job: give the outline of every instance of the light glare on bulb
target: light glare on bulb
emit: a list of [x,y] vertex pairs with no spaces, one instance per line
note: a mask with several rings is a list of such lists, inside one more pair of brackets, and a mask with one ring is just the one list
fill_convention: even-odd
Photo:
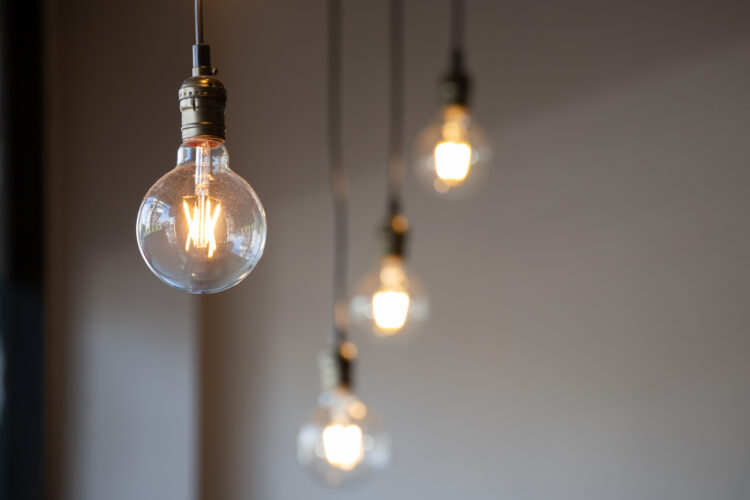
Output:
[[376,415],[360,400],[344,387],[338,387],[321,393],[318,405],[300,429],[297,443],[298,461],[319,479],[332,486],[337,486],[355,481],[387,465],[390,455],[390,440],[388,435],[383,429]]
[[441,111],[437,120],[428,125],[420,134],[416,146],[415,168],[422,183],[433,191],[446,197],[459,198],[469,193],[482,184],[487,165],[492,153],[484,133],[472,117],[468,108],[460,105],[447,105]]
[[448,183],[459,183],[465,180],[469,173],[471,162],[471,149],[470,145],[464,142],[442,141],[436,146],[434,151],[436,174],[444,181]]
[[410,300],[409,294],[403,288],[407,281],[401,258],[392,258],[384,260],[379,274],[382,287],[372,295],[372,307],[373,319],[377,328],[385,335],[392,335],[399,332],[404,326],[407,320]]
[[[185,250],[189,251],[191,243],[197,249],[207,249],[207,257],[211,258],[216,248],[215,228],[221,209],[220,203],[215,199],[215,210],[211,212],[211,200],[209,196],[210,166],[210,145],[208,141],[203,141],[196,147],[195,197],[187,196],[183,198],[183,206],[188,227],[188,233]],[[193,202],[192,217],[188,204],[188,199]]]
[[374,294],[372,300],[373,316],[377,327],[381,329],[383,333],[389,335],[397,333],[405,324],[407,320],[410,299],[408,294],[402,291],[384,290]]
[[215,230],[219,214],[221,210],[221,206],[218,202],[212,214],[211,209],[211,200],[204,195],[200,195],[194,205],[192,216],[187,201],[188,196],[183,199],[183,206],[188,226],[188,236],[186,241],[185,250],[189,250],[191,243],[197,249],[208,248],[207,257],[211,258],[216,248]]
[[379,260],[375,271],[365,276],[358,285],[356,293],[350,303],[350,316],[353,327],[359,330],[372,333],[378,337],[386,338],[403,337],[406,333],[419,330],[419,326],[426,320],[429,312],[429,301],[419,280],[401,256],[389,255]]
[[330,424],[323,429],[322,439],[325,458],[330,465],[346,471],[350,471],[362,461],[364,455],[363,434],[361,429],[358,425],[352,424],[348,425],[336,424]]

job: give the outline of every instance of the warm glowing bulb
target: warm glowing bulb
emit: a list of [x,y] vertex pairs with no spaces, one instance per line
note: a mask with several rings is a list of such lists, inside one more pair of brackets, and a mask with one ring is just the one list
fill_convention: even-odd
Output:
[[[188,232],[185,251],[189,251],[191,243],[197,249],[207,249],[207,257],[211,258],[216,248],[215,230],[221,209],[220,203],[215,199],[216,206],[212,214],[211,207],[211,198],[209,198],[210,162],[211,154],[209,141],[202,141],[196,149],[197,153],[195,176],[195,196],[187,196],[183,198],[183,207],[186,217]],[[192,214],[187,202],[190,198],[194,200]]]
[[183,199],[183,206],[188,226],[188,235],[186,243],[185,250],[189,250],[191,243],[197,249],[208,248],[207,256],[211,258],[216,248],[215,229],[220,211],[221,207],[218,202],[212,214],[211,209],[211,200],[204,195],[200,195],[194,204],[192,217],[187,201],[187,197]]
[[464,181],[469,173],[471,162],[471,146],[464,142],[442,141],[434,149],[436,175],[446,183],[459,183]]
[[300,429],[297,442],[298,459],[301,464],[321,480],[333,487],[362,478],[375,470],[383,468],[388,462],[390,454],[390,441],[387,433],[383,430],[377,417],[369,408],[345,387],[341,386],[323,392],[320,396],[318,405]]
[[383,290],[375,293],[372,298],[373,318],[378,328],[388,335],[396,333],[402,329],[407,320],[410,298],[406,292],[389,290]]
[[337,424],[330,424],[323,429],[322,439],[325,458],[330,465],[341,469],[347,471],[351,470],[359,464],[362,460],[364,455],[363,434],[361,429],[358,425],[352,424],[347,425]]
[[187,138],[178,151],[178,165],[158,181],[147,193],[140,208],[136,229],[140,250],[150,269],[164,282],[181,290],[192,293],[211,293],[220,291],[239,283],[255,267],[262,255],[266,236],[265,214],[259,199],[248,183],[229,168],[227,150],[222,141],[199,138]]
[[412,337],[407,333],[417,331],[427,318],[429,311],[429,301],[419,280],[400,255],[387,255],[378,261],[375,271],[365,275],[358,285],[356,294],[352,298],[350,304],[350,318],[355,329],[370,332],[380,338]]
[[416,160],[415,167],[421,181],[433,191],[445,197],[459,198],[471,192],[482,184],[487,165],[492,153],[484,133],[472,117],[469,109],[461,105],[449,105],[442,108],[437,120],[430,124],[420,133],[416,146]]

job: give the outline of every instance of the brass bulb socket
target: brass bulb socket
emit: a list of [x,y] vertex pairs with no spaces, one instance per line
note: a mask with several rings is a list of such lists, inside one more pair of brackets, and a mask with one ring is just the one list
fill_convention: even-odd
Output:
[[182,124],[181,128],[183,140],[195,137],[202,137],[224,141],[226,136],[225,117],[227,94],[226,90],[221,81],[211,74],[196,74],[184,81],[178,92]]

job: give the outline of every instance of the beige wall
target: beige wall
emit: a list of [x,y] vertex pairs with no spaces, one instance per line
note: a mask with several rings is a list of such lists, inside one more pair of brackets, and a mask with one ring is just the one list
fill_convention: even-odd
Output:
[[52,4],[50,52],[50,231],[49,354],[49,498],[78,500],[175,499],[195,498],[197,379],[195,341],[198,302],[194,298],[173,292],[152,276],[143,263],[135,241],[135,216],[147,187],[174,165],[179,138],[176,91],[190,57],[190,12],[179,2],[100,2],[76,0]]
[[[414,226],[412,261],[433,297],[434,313],[418,344],[405,350],[382,350],[361,339],[360,395],[381,414],[395,440],[392,468],[365,485],[343,493],[328,492],[306,477],[295,461],[295,436],[318,393],[315,357],[329,330],[331,223],[324,135],[325,18],[323,1],[208,1],[206,33],[229,95],[228,142],[233,168],[252,183],[267,208],[269,229],[266,255],[251,276],[237,288],[198,302],[162,286],[141,263],[132,229],[138,204],[147,187],[173,163],[178,139],[177,87],[189,70],[190,2],[103,2],[72,0],[58,7],[53,126],[53,199],[59,206],[52,245],[54,334],[62,360],[55,364],[66,397],[54,400],[61,498],[77,500],[175,498],[250,499],[392,498],[741,500],[750,496],[750,342],[748,202],[750,106],[750,10],[740,2],[545,2],[469,0],[469,63],[477,79],[476,109],[497,150],[491,179],[475,198],[454,204],[435,200],[407,179],[406,208]],[[375,258],[374,229],[383,208],[387,96],[386,2],[345,1],[345,158],[352,175],[353,281]],[[407,1],[407,130],[410,140],[434,112],[436,78],[445,66],[446,2]],[[198,378],[201,388],[200,416],[196,407]]]

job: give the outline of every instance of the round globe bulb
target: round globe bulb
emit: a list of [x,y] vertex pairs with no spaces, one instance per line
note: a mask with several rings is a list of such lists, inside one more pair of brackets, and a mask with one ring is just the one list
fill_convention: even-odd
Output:
[[388,255],[379,260],[374,270],[362,278],[350,303],[350,318],[353,327],[358,330],[372,333],[379,338],[402,338],[418,331],[429,315],[429,301],[419,280],[401,256]]
[[196,294],[215,293],[236,285],[252,271],[262,256],[266,238],[266,218],[262,204],[251,186],[229,168],[227,149],[222,142],[193,138],[185,141],[178,150],[177,166],[154,184],[146,195],[139,209],[136,227],[138,245],[144,260],[157,277],[167,284],[183,291]]
[[482,129],[471,116],[467,107],[458,105],[450,105],[442,108],[437,119],[426,127],[419,135],[416,143],[415,168],[418,177],[429,190],[447,198],[462,198],[473,192],[482,185],[486,177],[488,163],[492,156],[491,148]]
[[342,387],[337,388],[321,393],[317,406],[300,429],[297,442],[298,460],[300,464],[328,485],[337,486],[357,481],[371,473],[386,466],[390,457],[390,440],[388,435],[382,428],[378,419],[370,409],[347,389]]

